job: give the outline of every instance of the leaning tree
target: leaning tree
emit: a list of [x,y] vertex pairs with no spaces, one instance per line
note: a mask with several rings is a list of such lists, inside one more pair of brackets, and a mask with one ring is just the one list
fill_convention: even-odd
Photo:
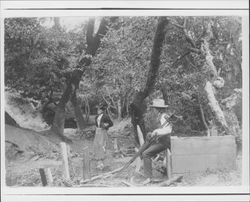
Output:
[[88,23],[87,28],[86,40],[87,44],[86,50],[84,50],[82,56],[79,61],[76,67],[64,73],[66,80],[66,87],[64,91],[56,108],[56,111],[53,123],[51,128],[51,132],[58,135],[60,137],[65,141],[70,142],[70,140],[64,136],[65,109],[65,107],[68,101],[71,101],[73,105],[76,119],[79,129],[83,129],[84,125],[84,121],[79,104],[77,98],[77,91],[79,88],[79,84],[82,77],[87,68],[91,64],[92,58],[95,54],[100,45],[101,40],[107,31],[108,20],[106,18],[102,18],[97,32],[95,32],[95,19],[91,18]]
[[162,50],[165,35],[166,31],[165,29],[169,22],[169,20],[165,17],[159,17],[159,18],[154,38],[150,62],[150,66],[147,77],[145,87],[141,90],[136,93],[131,104],[130,103],[131,117],[131,123],[133,124],[135,133],[136,142],[139,143],[138,137],[137,126],[137,124],[140,128],[143,134],[145,140],[146,135],[145,126],[144,122],[143,115],[146,109],[145,102],[144,103],[145,98],[149,96],[149,94],[153,91],[157,76],[160,65],[160,58]]
[[[210,129],[215,124],[210,120],[214,119],[222,128],[227,134],[231,134],[224,112],[218,99],[225,85],[226,71],[226,67],[233,66],[234,69],[241,69],[240,60],[240,51],[239,40],[241,31],[238,17],[233,18],[217,17],[185,17],[181,18],[172,19],[171,24],[177,28],[184,39],[182,43],[187,45],[182,45],[184,52],[178,56],[177,61],[182,61],[181,65],[176,65],[177,69],[181,69],[185,76],[182,76],[182,80],[187,79],[191,85],[198,101],[197,103],[200,111],[200,116],[208,135],[210,134]],[[186,75],[188,67],[191,67],[195,70],[192,74]],[[234,65],[230,64],[227,58],[235,58]],[[227,89],[232,83],[232,79],[227,80]],[[209,120],[208,115],[209,111],[212,118]],[[222,76],[222,71],[224,75],[224,79]],[[203,108],[207,108],[204,112]]]

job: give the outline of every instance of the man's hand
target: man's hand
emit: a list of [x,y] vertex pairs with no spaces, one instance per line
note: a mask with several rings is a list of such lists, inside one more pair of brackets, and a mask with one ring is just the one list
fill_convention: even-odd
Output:
[[159,135],[157,131],[155,130],[154,130],[151,135],[152,137],[155,136]]
[[150,140],[151,136],[152,138],[152,133],[150,132],[148,132],[146,136],[146,139],[147,141]]

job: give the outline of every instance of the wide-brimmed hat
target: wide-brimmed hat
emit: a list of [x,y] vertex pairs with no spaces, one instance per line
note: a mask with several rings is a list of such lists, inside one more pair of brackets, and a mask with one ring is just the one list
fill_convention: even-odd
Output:
[[168,106],[169,105],[165,105],[165,101],[162,99],[154,99],[153,102],[152,106],[151,104],[150,107],[161,108],[167,108]]

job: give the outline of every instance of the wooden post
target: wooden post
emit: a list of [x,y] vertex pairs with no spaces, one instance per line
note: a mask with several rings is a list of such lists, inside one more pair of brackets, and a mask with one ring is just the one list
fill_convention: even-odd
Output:
[[167,150],[164,150],[164,156],[163,163],[163,167],[167,169]]
[[53,184],[53,179],[52,174],[50,168],[46,168],[45,170],[48,181],[48,184],[51,185]]
[[44,168],[39,168],[39,172],[41,177],[42,184],[43,186],[47,186],[48,185],[45,173]]
[[144,141],[143,134],[141,130],[139,125],[137,125],[137,131],[140,145],[141,147],[144,143]]
[[[143,134],[141,130],[139,125],[137,125],[137,132],[140,145],[141,147],[144,143]],[[143,166],[143,162],[142,161],[140,158],[137,158],[136,163],[136,172],[139,172],[140,168]],[[138,152],[138,151],[137,147],[135,151]]]
[[83,179],[90,179],[90,164],[89,155],[89,151],[88,147],[85,147],[83,150],[83,162],[82,160],[83,164],[82,175]]
[[[135,171],[138,172],[139,172],[142,165],[142,160],[139,158],[137,158],[136,161],[136,166]],[[138,152],[138,150],[139,149],[135,148],[135,152]]]
[[117,138],[115,138],[114,141],[114,149],[115,153],[118,153],[119,151],[118,147]]
[[62,160],[63,162],[64,176],[67,180],[70,180],[69,168],[68,161],[68,157],[67,150],[68,152],[67,146],[65,142],[61,142],[60,144],[61,148]]
[[167,149],[167,175],[169,180],[172,176],[172,166],[171,157],[171,153],[169,149]]

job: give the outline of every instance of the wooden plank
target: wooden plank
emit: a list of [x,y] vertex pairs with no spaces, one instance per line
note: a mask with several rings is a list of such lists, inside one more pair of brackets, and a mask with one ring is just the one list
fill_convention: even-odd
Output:
[[45,170],[43,168],[39,168],[39,171],[42,183],[43,186],[47,186],[48,184],[46,177]]
[[68,155],[67,150],[68,152],[67,146],[65,142],[61,142],[60,144],[61,148],[62,159],[63,163],[63,171],[65,179],[70,180],[69,168],[68,159]]
[[33,164],[31,165],[35,168],[54,168],[52,167],[56,168],[61,166],[62,165],[62,161],[58,161],[47,159],[45,160],[41,160],[37,161]]
[[172,173],[180,173],[193,172],[197,172],[204,171],[208,169],[234,169],[236,166],[236,154],[234,153],[230,153],[226,154],[221,154],[193,155],[187,154],[189,155],[172,155]]
[[89,155],[89,151],[88,147],[85,147],[83,150],[83,162],[82,160],[83,164],[82,175],[83,179],[90,179],[91,175],[90,174],[90,162]]
[[117,153],[119,152],[118,141],[117,143],[117,138],[115,138],[114,141],[114,152]]
[[[144,143],[143,133],[142,132],[139,125],[137,125],[137,132],[139,140],[140,145],[141,147]],[[139,158],[137,158],[136,161],[136,167],[135,171],[138,172],[140,171],[140,169],[143,165],[143,161]],[[136,152],[138,151],[137,149]]]
[[171,153],[169,149],[167,149],[167,176],[169,180],[172,176],[172,164],[171,157]]
[[137,125],[137,131],[140,145],[141,147],[144,143],[144,141],[143,134],[141,130],[139,125]]
[[[139,172],[141,168],[143,163],[141,159],[139,158],[138,157],[135,161],[135,165],[136,165],[135,171],[138,173]],[[139,151],[136,147],[135,150],[136,153]]]
[[50,168],[46,168],[45,171],[48,181],[48,184],[51,185],[53,184],[53,179],[52,175],[51,170]]
[[171,138],[171,151],[173,155],[190,154],[211,154],[226,153],[233,152],[233,150],[236,150],[235,136],[231,136],[227,135],[229,136],[220,136],[200,137],[195,137],[175,138]]
[[95,176],[89,179],[83,180],[81,180],[80,184],[82,184],[86,183],[91,182],[98,179],[105,179],[112,176],[113,175],[117,173],[122,170],[123,166],[107,173],[102,174],[97,176]]
[[136,186],[126,181],[122,181],[122,183],[129,187],[133,187]]

